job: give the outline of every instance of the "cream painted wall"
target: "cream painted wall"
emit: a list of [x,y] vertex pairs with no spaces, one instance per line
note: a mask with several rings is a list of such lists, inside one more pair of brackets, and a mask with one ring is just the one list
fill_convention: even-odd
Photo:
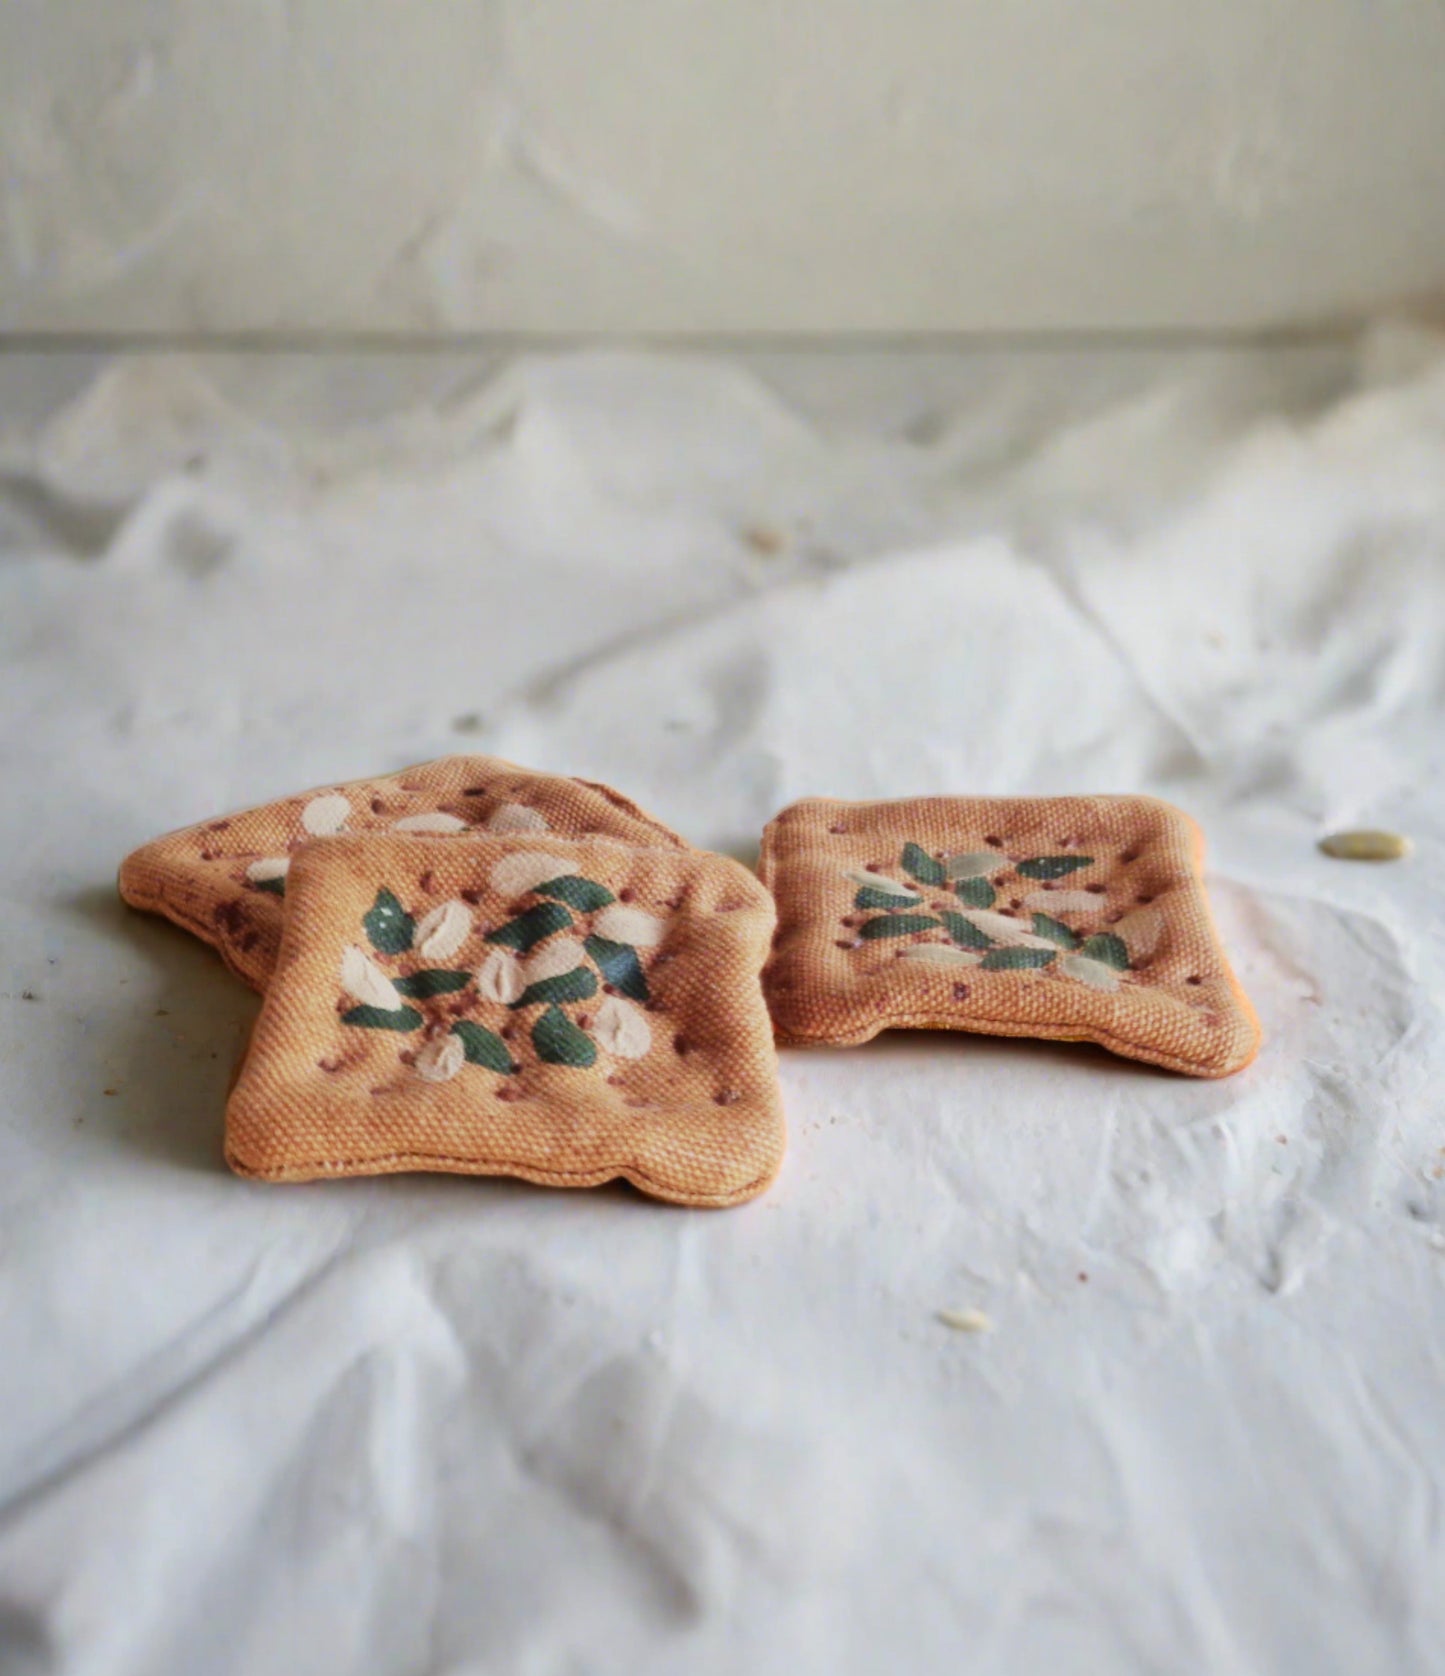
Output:
[[0,329],[291,330],[947,330],[1240,325],[1317,321],[1445,294],[1445,4],[1436,0],[209,0],[5,0],[0,9]]

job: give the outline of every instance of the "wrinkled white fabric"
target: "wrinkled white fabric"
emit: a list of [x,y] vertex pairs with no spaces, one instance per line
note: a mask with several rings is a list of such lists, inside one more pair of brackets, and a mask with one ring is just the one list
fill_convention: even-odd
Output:
[[[1422,1672],[1438,1670],[1445,1619],[1444,911],[1445,343],[1387,328],[1352,346],[1176,354],[846,353],[717,359],[604,352],[516,360],[0,360],[0,897],[0,1669],[88,1676],[901,1672]],[[696,841],[749,858],[767,816],[798,795],[1154,791],[1203,820],[1222,931],[1268,1032],[1257,1066],[1221,1084],[1179,1080],[1081,1048],[934,1035],[783,1056],[790,1158],[766,1198],[728,1213],[680,1212],[630,1195],[422,1177],[277,1188],[229,1178],[219,1156],[225,1085],[256,1004],[200,944],[117,904],[110,880],[128,848],[206,814],[464,748],[613,782]],[[1384,868],[1328,860],[1315,840],[1344,823],[1408,832],[1415,857]]]

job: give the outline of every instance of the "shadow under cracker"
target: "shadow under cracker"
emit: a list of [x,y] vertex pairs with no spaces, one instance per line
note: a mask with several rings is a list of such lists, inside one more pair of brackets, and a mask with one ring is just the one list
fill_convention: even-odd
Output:
[[[167,920],[126,906],[111,886],[92,885],[58,899],[55,906],[107,945],[128,981],[124,991],[134,1002],[98,1015],[87,1027],[79,1049],[94,1065],[95,1092],[68,1115],[75,1131],[98,1145],[139,1152],[182,1169],[224,1173],[223,1116],[233,1071],[259,1007],[259,999],[227,971],[216,952]],[[62,996],[65,978],[63,957],[52,990]]]

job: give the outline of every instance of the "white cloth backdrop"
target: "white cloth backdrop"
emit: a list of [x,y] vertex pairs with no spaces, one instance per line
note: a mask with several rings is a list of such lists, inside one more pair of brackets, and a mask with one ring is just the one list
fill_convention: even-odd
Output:
[[[90,1676],[902,1672],[1429,1672],[1445,1659],[1445,1122],[1445,908],[1445,343],[1386,328],[1356,344],[1232,354],[755,356],[744,362],[599,353],[519,360],[0,360],[0,1068],[0,1668]],[[119,856],[157,831],[273,795],[462,748],[614,781],[696,841],[748,857],[764,819],[796,796],[1150,790],[1203,820],[1223,932],[1269,1034],[1256,1067],[1219,1085],[1174,1079],[1082,1048],[935,1035],[783,1056],[789,1162],[766,1198],[728,1213],[679,1212],[631,1195],[423,1177],[278,1188],[229,1178],[218,1144],[227,1077],[256,1005],[204,947],[114,901]],[[1409,863],[1368,869],[1319,856],[1320,832],[1366,821],[1414,836]],[[984,1310],[992,1332],[952,1331],[939,1310]]]

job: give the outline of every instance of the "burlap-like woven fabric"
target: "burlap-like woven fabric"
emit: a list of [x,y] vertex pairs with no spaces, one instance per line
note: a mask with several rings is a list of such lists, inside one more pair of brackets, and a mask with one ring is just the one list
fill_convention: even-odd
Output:
[[858,1044],[887,1028],[929,1028],[1095,1042],[1121,1055],[1196,1076],[1221,1077],[1243,1068],[1259,1049],[1259,1023],[1228,965],[1212,922],[1202,881],[1203,837],[1187,815],[1156,798],[1121,796],[1035,799],[926,798],[861,804],[810,798],[783,811],[765,830],[759,872],[778,902],[779,928],[764,984],[780,1042]]
[[553,831],[570,838],[597,834],[634,844],[684,847],[683,839],[613,789],[594,783],[545,774],[485,756],[450,756],[384,777],[319,788],[179,830],[142,846],[123,861],[117,881],[122,898],[133,907],[161,914],[216,948],[230,969],[255,990],[264,990],[277,957],[290,856],[307,838],[344,831],[427,830]]
[[771,899],[747,870],[715,854],[528,834],[509,837],[331,836],[300,847],[290,869],[285,929],[275,971],[226,1115],[226,1155],[235,1171],[278,1181],[416,1170],[512,1175],[548,1185],[585,1187],[622,1176],[650,1195],[688,1205],[729,1205],[758,1194],[778,1171],[785,1143],[773,1036],[759,981],[776,920]]

